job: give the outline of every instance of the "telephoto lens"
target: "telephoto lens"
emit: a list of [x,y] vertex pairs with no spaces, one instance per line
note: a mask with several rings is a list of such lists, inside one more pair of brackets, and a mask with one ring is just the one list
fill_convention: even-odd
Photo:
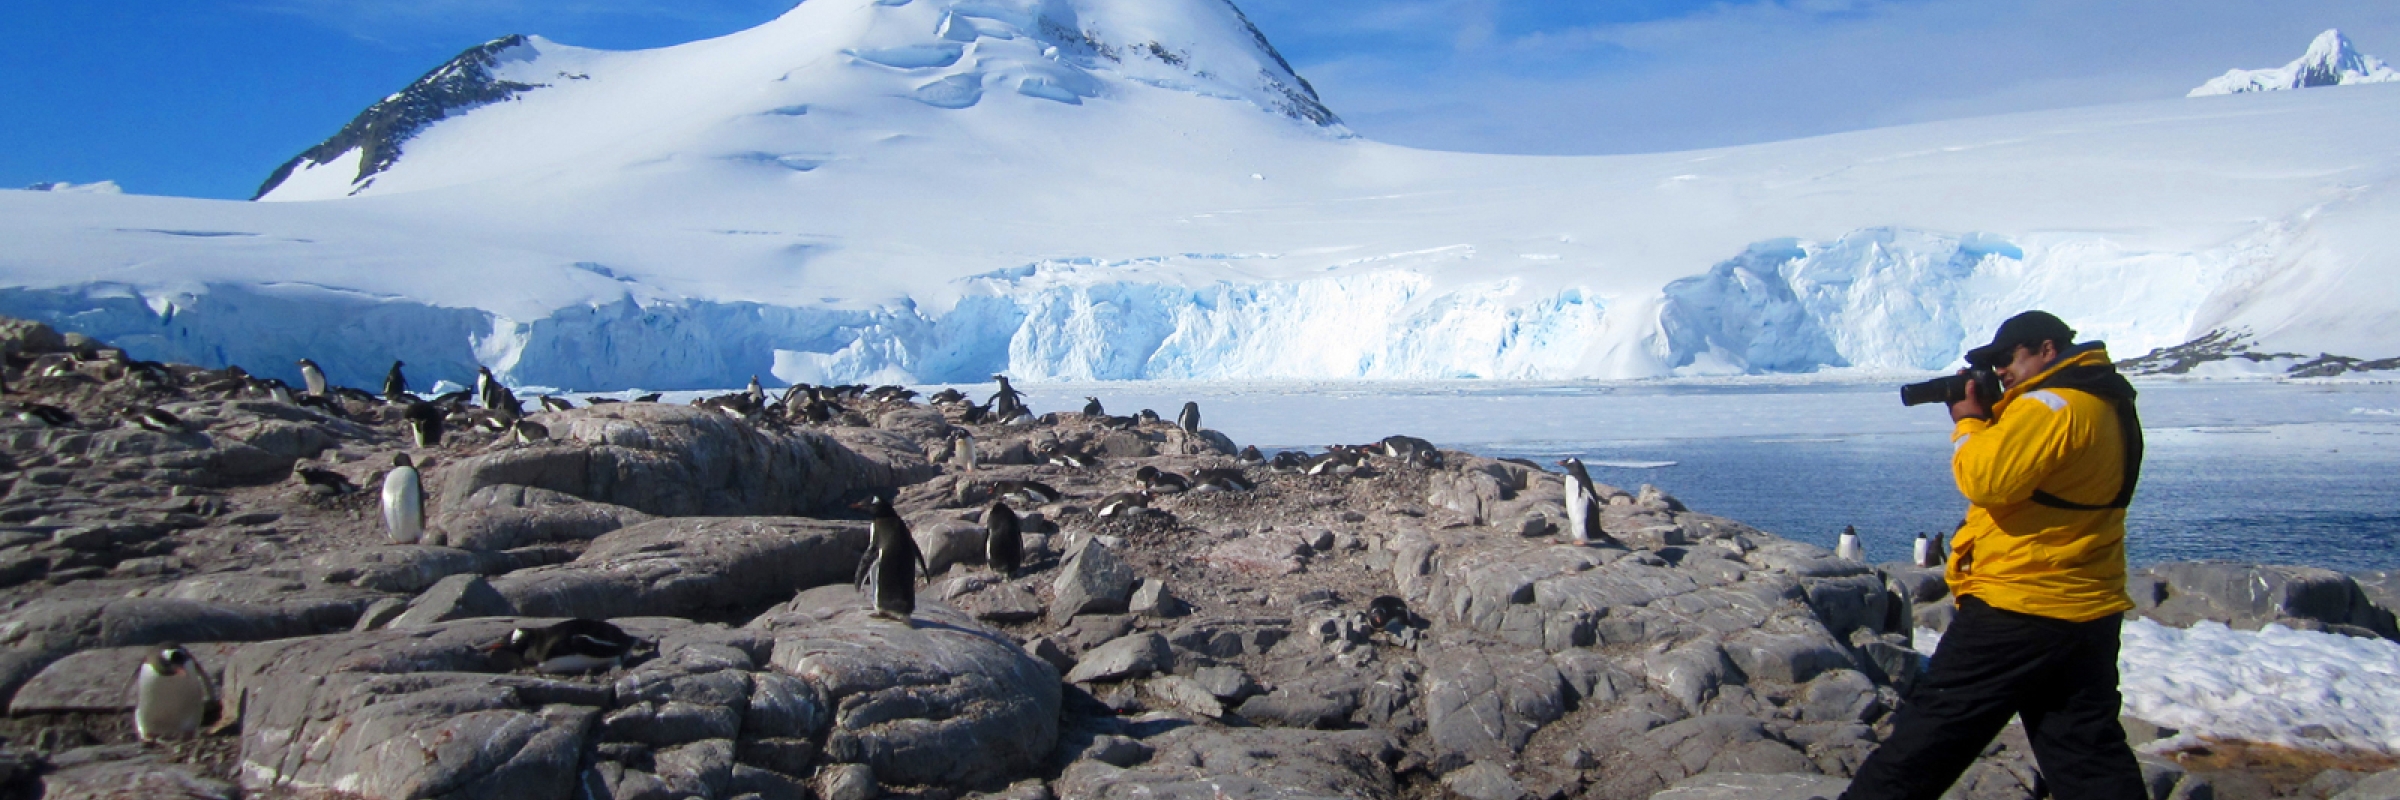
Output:
[[1901,401],[1905,407],[1929,403],[1954,404],[1966,398],[1968,383],[1976,383],[1978,392],[1987,404],[1999,398],[2003,391],[1997,373],[1991,370],[1977,368],[1961,374],[1954,374],[1900,387]]

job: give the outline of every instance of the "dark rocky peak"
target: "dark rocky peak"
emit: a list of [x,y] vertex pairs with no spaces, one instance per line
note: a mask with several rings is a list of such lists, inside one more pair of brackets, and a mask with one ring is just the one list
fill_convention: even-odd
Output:
[[493,73],[504,61],[530,56],[531,52],[511,53],[528,45],[524,35],[511,34],[469,49],[400,90],[367,108],[333,136],[279,166],[262,185],[252,199],[263,197],[283,183],[296,169],[333,163],[354,149],[361,151],[357,175],[351,180],[357,189],[399,160],[404,144],[424,128],[453,114],[545,86],[501,79]]

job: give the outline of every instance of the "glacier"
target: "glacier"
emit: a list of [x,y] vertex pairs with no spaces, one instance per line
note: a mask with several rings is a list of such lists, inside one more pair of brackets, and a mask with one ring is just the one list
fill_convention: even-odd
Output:
[[304,356],[347,385],[372,385],[396,359],[422,380],[468,382],[482,365],[508,383],[585,390],[722,388],[747,382],[971,382],[1001,371],[1024,380],[1629,379],[1667,376],[1943,369],[2013,312],[2045,307],[2124,357],[2200,341],[2230,352],[2400,357],[2387,323],[2399,309],[2400,86],[2201,97],[1946,121],[1707,151],[1580,157],[1524,157],[1412,150],[1357,137],[1229,2],[1211,0],[810,0],[758,29],[658,50],[610,53],[514,35],[468,51],[278,170],[254,203],[59,191],[0,191],[0,311],[120,343],[141,358],[235,365],[290,381]]

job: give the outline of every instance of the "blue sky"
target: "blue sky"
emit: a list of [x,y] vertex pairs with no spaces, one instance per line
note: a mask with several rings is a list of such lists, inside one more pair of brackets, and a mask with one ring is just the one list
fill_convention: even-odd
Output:
[[[1413,146],[1488,152],[1575,154],[1674,150],[1793,138],[1869,127],[2013,111],[2174,97],[2227,69],[2280,66],[2325,28],[2340,27],[2367,53],[2400,59],[2400,9],[2387,0],[1822,0],[1696,2],[1674,0],[1236,0],[1336,112],[1367,137]],[[790,0],[111,0],[8,0],[0,31],[0,186],[110,179],[137,193],[246,198],[276,165],[325,137],[363,108],[470,46],[509,33],[535,33],[570,44],[613,49],[656,47],[734,32],[774,18]]]

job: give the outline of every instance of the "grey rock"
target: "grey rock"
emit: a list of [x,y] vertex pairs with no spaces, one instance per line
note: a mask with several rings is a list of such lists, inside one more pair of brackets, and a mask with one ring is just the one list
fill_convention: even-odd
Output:
[[1150,680],[1146,686],[1151,694],[1173,707],[1207,718],[1223,717],[1224,709],[1219,698],[1206,687],[1191,678],[1177,675],[1169,675]]
[[1848,788],[1848,779],[1819,775],[1797,774],[1756,774],[1729,772],[1707,772],[1677,781],[1668,789],[1651,796],[1652,800],[1804,800],[1839,797]]
[[1300,552],[1308,549],[1304,544],[1274,534],[1256,534],[1230,540],[1215,545],[1199,555],[1199,560],[1211,569],[1250,579],[1267,579],[1295,573],[1302,568]]
[[1057,741],[1061,688],[1058,671],[964,613],[937,602],[919,602],[913,625],[873,618],[851,586],[813,589],[753,620],[745,629],[773,637],[770,663],[776,671],[801,677],[819,690],[825,708],[834,709],[822,752],[828,762],[869,764],[877,775],[895,784],[992,785],[1026,773],[1045,760]]
[[1156,749],[1147,762],[1128,770],[1092,760],[1079,761],[1068,767],[1053,786],[1058,796],[1099,800],[1129,800],[1153,798],[1169,800],[1394,800],[1397,790],[1390,766],[1400,755],[1389,733],[1369,730],[1328,732],[1303,730],[1188,726],[1163,733],[1145,741]]
[[753,609],[789,598],[802,588],[849,583],[865,543],[865,530],[860,524],[793,518],[694,517],[655,520],[600,536],[574,562],[519,571],[492,580],[492,585],[523,615],[604,618],[644,615],[698,616],[713,611]]
[[1739,676],[1723,649],[1715,641],[1700,639],[1670,650],[1643,656],[1643,670],[1656,690],[1682,704],[1687,711],[1696,712],[1717,695],[1718,690],[1730,677]]
[[2386,638],[2400,638],[2400,625],[2396,625],[2393,610],[2377,604],[2356,580],[2335,571],[2305,567],[2252,565],[2228,562],[2185,562],[2154,565],[2129,576],[2128,589],[2137,606],[2134,613],[2182,628],[2205,618],[2243,629],[2254,629],[2271,622],[2297,627],[2353,626]]
[[513,616],[517,611],[508,598],[504,597],[479,575],[453,575],[437,582],[411,602],[408,609],[387,625],[393,628],[420,627],[438,622],[477,617]]
[[1133,569],[1106,546],[1095,543],[1082,547],[1067,563],[1053,584],[1054,596],[1050,609],[1052,623],[1063,624],[1077,614],[1112,614],[1126,612],[1137,577]]
[[1096,738],[1093,743],[1082,752],[1081,757],[1121,768],[1129,768],[1148,760],[1153,754],[1153,748],[1136,740],[1121,735],[1104,735]]
[[926,561],[925,573],[928,577],[942,574],[955,564],[982,564],[986,530],[980,525],[952,519],[942,520],[925,520],[911,523],[911,532]]
[[1943,599],[1949,595],[1943,568],[1919,568],[1902,565],[1887,565],[1884,571],[1886,585],[1890,590],[1913,603],[1925,603]]
[[1848,651],[1814,619],[1788,616],[1774,619],[1761,628],[1739,632],[1726,638],[1723,646],[1733,662],[1750,679],[1795,684],[1808,682],[1827,670],[1857,668]]
[[2330,800],[2400,800],[2400,768],[2374,774],[2361,779],[2347,789],[2333,796]]
[[115,800],[119,798],[147,800],[233,800],[242,796],[240,791],[229,783],[202,775],[197,766],[166,762],[154,755],[143,755],[129,760],[94,761],[60,769],[41,778],[39,796],[53,800]]
[[1739,716],[1714,715],[1697,717],[1660,726],[1622,743],[1618,754],[1602,757],[1602,776],[1590,789],[1591,796],[1613,800],[1645,798],[1694,775],[1706,772],[1720,755],[1745,744],[1769,741],[1764,725],[1760,720]]
[[1084,653],[1065,678],[1070,683],[1104,682],[1144,676],[1157,671],[1170,663],[1173,657],[1166,638],[1154,633],[1138,633],[1119,638]]
[[808,800],[812,796],[806,784],[786,774],[736,763],[728,772],[728,781],[723,795],[741,800]]
[[1441,785],[1451,793],[1468,800],[1528,800],[1531,796],[1502,764],[1480,761],[1441,776]]
[[602,741],[638,743],[654,747],[670,747],[712,739],[730,739],[739,732],[742,721],[740,709],[673,700],[636,702],[608,713],[601,719],[599,730]]
[[[11,715],[42,713],[101,713],[130,711],[135,707],[134,680],[140,665],[156,648],[141,646],[93,649],[78,652],[52,663],[19,689],[7,708]],[[233,643],[190,643],[182,646],[197,659],[204,673],[213,676],[241,645]]]
[[1357,693],[1339,688],[1326,689],[1306,686],[1286,686],[1266,694],[1253,696],[1239,705],[1236,711],[1241,717],[1256,724],[1275,727],[1329,729],[1342,726],[1358,706]]
[[297,599],[283,603],[248,605],[151,598],[124,598],[107,600],[34,601],[0,616],[0,696],[9,696],[49,664],[76,651],[96,648],[162,644],[168,642],[247,642],[326,633],[349,629],[370,599]]
[[1129,601],[1127,610],[1136,615],[1152,617],[1171,617],[1180,616],[1189,610],[1183,602],[1168,591],[1164,581],[1146,578],[1139,581]]
[[[718,515],[788,515],[830,508],[855,491],[917,483],[938,474],[938,468],[924,461],[916,446],[887,431],[870,431],[833,435],[810,430],[771,432],[707,409],[659,403],[618,403],[542,415],[551,433],[550,444],[511,448],[438,465],[429,480],[439,488],[436,504],[444,516],[467,508],[474,494],[488,486],[513,485],[539,488],[661,516]],[[914,459],[896,457],[910,451]]]
[[1259,687],[1249,675],[1236,666],[1218,665],[1199,668],[1190,676],[1193,681],[1220,700],[1228,702],[1238,702],[1259,691]]
[[1215,658],[1231,658],[1244,655],[1261,655],[1289,636],[1289,619],[1270,617],[1255,618],[1199,618],[1187,621],[1168,634],[1169,643],[1178,647]]
[[1930,629],[1939,632],[1946,631],[1948,626],[1955,617],[1956,610],[1953,598],[1945,598],[1931,603],[1917,605],[1912,612],[1914,627]]
[[353,633],[381,629],[408,610],[408,601],[397,598],[384,598],[376,600],[366,608],[352,628]]
[[512,549],[540,543],[589,540],[618,529],[654,519],[653,515],[615,504],[589,501],[565,492],[516,484],[493,484],[480,487],[451,507],[435,507],[428,540],[467,550],[488,551]]
[[2146,792],[2147,800],[2165,800],[2172,794],[2175,787],[2188,774],[2184,768],[2166,759],[2136,753],[2142,756],[2138,762]]
[[826,800],[873,800],[883,794],[876,780],[874,770],[867,765],[851,763],[829,765],[818,772],[817,793]]
[[654,755],[656,773],[669,789],[680,794],[704,797],[721,797],[731,782],[734,765],[734,744],[729,739],[710,739],[660,750]]
[[1883,710],[1875,685],[1865,674],[1853,670],[1837,669],[1818,676],[1802,688],[1797,699],[1803,721],[1844,723],[1869,721]]
[[1076,659],[1070,655],[1051,637],[1036,637],[1025,643],[1025,648],[1028,653],[1050,664],[1058,671],[1063,674],[1074,669]]
[[1563,717],[1571,708],[1566,681],[1546,654],[1465,640],[1442,640],[1429,645],[1423,656],[1427,666],[1425,700],[1432,764],[1435,772],[1446,772],[1475,761],[1512,762],[1539,728]]

